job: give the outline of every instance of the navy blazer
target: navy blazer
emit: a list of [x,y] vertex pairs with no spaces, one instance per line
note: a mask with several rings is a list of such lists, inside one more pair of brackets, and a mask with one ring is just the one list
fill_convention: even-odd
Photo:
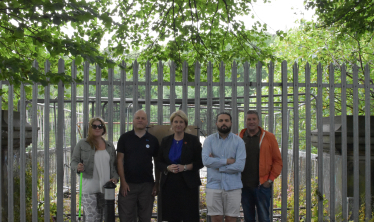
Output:
[[[197,136],[192,135],[187,133],[184,133],[183,143],[181,156],[181,160],[180,165],[193,164],[193,169],[191,170],[181,172],[182,175],[186,183],[189,188],[194,188],[200,186],[201,182],[200,178],[199,171],[203,166],[201,154],[202,152],[202,146]],[[174,134],[172,134],[163,138],[161,144],[159,152],[158,159],[156,162],[156,166],[161,172],[161,176],[160,187],[162,188],[165,182],[167,177],[169,173],[166,167],[172,164],[169,158],[169,152],[173,142]]]

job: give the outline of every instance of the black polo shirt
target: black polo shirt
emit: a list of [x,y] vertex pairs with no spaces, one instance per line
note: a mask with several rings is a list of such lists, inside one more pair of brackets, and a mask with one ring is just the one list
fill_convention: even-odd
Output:
[[152,157],[157,157],[159,148],[159,143],[156,137],[147,132],[140,138],[135,134],[134,130],[122,134],[119,139],[117,147],[117,151],[124,154],[124,168],[125,178],[127,183],[137,183],[152,182],[154,181],[153,174],[153,170]]
[[242,173],[242,178],[243,186],[245,187],[254,188],[258,186],[259,184],[259,151],[260,153],[259,142],[260,138],[261,130],[259,130],[258,133],[253,136],[250,136],[246,130],[243,137],[244,143],[245,141],[246,155],[246,160],[245,167]]

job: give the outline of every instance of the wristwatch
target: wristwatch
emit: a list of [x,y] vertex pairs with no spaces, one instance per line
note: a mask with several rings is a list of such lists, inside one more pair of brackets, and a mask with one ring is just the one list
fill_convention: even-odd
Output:
[[187,171],[187,165],[184,165],[184,171]]
[[271,185],[273,182],[273,181],[269,179],[267,182],[269,182]]

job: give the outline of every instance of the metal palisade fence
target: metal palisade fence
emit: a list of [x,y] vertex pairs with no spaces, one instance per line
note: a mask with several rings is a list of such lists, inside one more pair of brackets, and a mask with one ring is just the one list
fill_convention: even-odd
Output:
[[[365,217],[368,221],[372,216],[372,178],[371,127],[371,110],[374,86],[368,65],[363,69],[363,78],[359,78],[358,66],[353,65],[351,70],[352,82],[347,81],[345,65],[339,69],[330,64],[325,71],[320,63],[315,71],[307,63],[302,73],[296,63],[289,67],[284,61],[277,70],[272,62],[264,69],[261,62],[252,67],[247,62],[239,66],[234,62],[231,67],[231,74],[227,76],[225,64],[220,63],[218,80],[214,81],[212,62],[206,62],[206,73],[201,73],[201,65],[198,61],[194,65],[194,82],[188,81],[188,65],[186,61],[181,68],[181,81],[176,81],[176,65],[172,62],[168,63],[169,73],[164,72],[166,63],[158,62],[156,72],[148,61],[145,65],[145,70],[140,69],[139,63],[135,60],[132,66],[132,73],[126,73],[126,69],[107,69],[107,80],[102,80],[102,70],[99,66],[93,67],[86,61],[83,66],[84,82],[80,83],[72,82],[69,88],[61,82],[56,86],[44,86],[44,100],[38,100],[39,85],[35,83],[32,87],[32,102],[27,101],[25,95],[25,84],[21,85],[18,111],[20,112],[20,126],[16,129],[12,112],[8,112],[7,119],[0,116],[1,123],[6,122],[8,128],[2,128],[0,140],[1,144],[7,139],[7,156],[0,156],[0,160],[6,159],[7,169],[1,163],[0,172],[7,170],[7,188],[0,182],[0,190],[7,190],[7,198],[1,191],[1,208],[7,210],[7,221],[13,222],[15,210],[20,216],[20,221],[26,221],[26,177],[27,172],[25,152],[31,155],[32,194],[32,222],[38,221],[39,204],[38,197],[44,196],[43,212],[45,222],[50,220],[51,203],[55,202],[57,221],[64,221],[64,192],[68,162],[64,151],[68,146],[72,151],[77,142],[79,131],[84,139],[87,134],[89,119],[94,116],[102,116],[108,124],[108,140],[113,142],[129,129],[132,114],[141,107],[145,110],[150,121],[157,125],[167,124],[169,115],[179,108],[188,114],[191,124],[197,126],[199,136],[206,136],[215,132],[215,114],[221,111],[231,112],[233,119],[232,131],[237,134],[244,126],[244,113],[249,109],[255,109],[259,112],[261,125],[276,135],[282,153],[283,163],[280,197],[273,197],[280,199],[280,221],[294,220],[343,221],[351,220],[358,221],[363,208]],[[50,197],[50,182],[51,174],[49,158],[51,147],[55,147],[56,200]],[[19,160],[19,209],[14,202],[14,161],[17,156]],[[43,193],[38,193],[38,151],[44,149],[43,178]],[[14,110],[14,87],[4,80],[0,85],[1,89],[8,88],[8,110]],[[317,188],[313,191],[312,182],[312,156],[314,151],[318,156]],[[25,119],[31,120],[32,132],[32,144],[30,148],[25,147]],[[76,218],[76,195],[71,195],[70,210],[70,217],[73,222]],[[69,171],[71,194],[76,194],[76,172]],[[71,77],[76,78],[79,72],[73,60],[71,68]],[[59,59],[58,73],[65,72],[65,60]],[[19,155],[14,154],[14,142],[18,137],[20,141]],[[51,132],[51,121],[50,108],[55,110],[54,130]],[[90,68],[95,68],[96,81],[89,81]],[[38,139],[38,127],[43,123],[43,140]],[[305,163],[299,163],[300,150],[305,152]],[[56,88],[57,98],[50,98],[51,88]],[[305,164],[305,175],[301,176],[300,164]],[[360,184],[360,171],[364,171],[364,183]],[[44,65],[46,73],[51,69],[48,60]],[[348,169],[351,164],[353,170],[351,181]],[[293,192],[292,206],[290,206],[289,192]],[[78,95],[77,87],[83,87],[82,95]],[[353,193],[348,197],[350,180]],[[364,116],[358,109],[363,103]],[[41,106],[44,113],[42,117],[38,114]],[[76,118],[78,113],[83,117],[81,121]],[[364,136],[360,134],[360,128],[364,128]],[[70,118],[70,125],[66,123],[65,118]],[[360,124],[360,118],[364,118],[364,125]],[[38,69],[38,63],[34,61],[34,67]],[[340,117],[336,117],[338,105]],[[69,107],[69,115],[63,110]],[[290,149],[293,158],[288,158]],[[354,198],[351,207],[349,198]],[[3,218],[4,211],[2,209],[0,217]],[[341,79],[336,76],[337,69]],[[127,66],[122,62],[122,68]],[[338,150],[336,144],[342,147]],[[203,75],[205,80],[201,81]],[[119,130],[115,131],[117,125]]]

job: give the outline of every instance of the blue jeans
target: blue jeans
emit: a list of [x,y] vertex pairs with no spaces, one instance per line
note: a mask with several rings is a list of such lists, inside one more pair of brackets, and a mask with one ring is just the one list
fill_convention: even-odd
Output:
[[254,188],[242,188],[242,206],[244,214],[244,218],[245,222],[255,222],[256,220],[256,212],[255,208],[257,208],[258,220],[258,221],[263,222],[270,222],[270,217],[269,219],[270,214],[269,209],[270,205],[271,193],[271,187],[267,188],[266,188],[261,185],[261,186]]

